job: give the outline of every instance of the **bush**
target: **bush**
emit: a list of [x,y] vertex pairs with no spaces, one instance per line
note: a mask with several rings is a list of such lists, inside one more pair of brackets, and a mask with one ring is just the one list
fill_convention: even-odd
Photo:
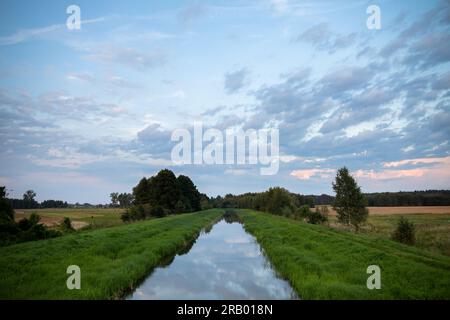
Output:
[[70,218],[66,217],[65,216],[61,225],[61,228],[63,232],[71,232],[75,231],[75,230],[72,225]]
[[415,244],[415,228],[414,224],[403,217],[400,217],[396,229],[392,235],[392,239],[398,242],[406,244],[411,245]]
[[296,213],[297,216],[302,219],[306,219],[310,216],[311,212],[311,211],[308,205],[304,205],[299,208],[298,209]]
[[307,219],[307,222],[311,224],[322,224],[328,221],[328,215],[327,217],[328,209],[325,205],[325,207],[316,207],[316,210],[314,211],[310,211],[310,213]]

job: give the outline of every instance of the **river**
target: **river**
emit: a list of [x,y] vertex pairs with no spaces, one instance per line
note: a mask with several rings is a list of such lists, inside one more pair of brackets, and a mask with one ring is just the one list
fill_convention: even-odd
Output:
[[255,238],[245,231],[241,223],[234,221],[227,221],[223,219],[217,223],[208,231],[203,230],[190,249],[179,253],[164,266],[157,267],[127,299],[139,300],[150,299],[255,299],[298,299],[289,283],[278,276],[265,256]]

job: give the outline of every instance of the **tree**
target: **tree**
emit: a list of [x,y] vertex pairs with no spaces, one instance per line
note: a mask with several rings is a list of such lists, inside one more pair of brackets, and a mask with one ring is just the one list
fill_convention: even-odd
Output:
[[132,203],[133,201],[133,195],[129,193],[121,193],[118,195],[118,199],[120,207],[125,208],[129,207]]
[[6,187],[2,186],[1,188],[0,186],[0,223],[4,223],[10,225],[8,224],[14,223],[14,211],[11,205],[7,199],[6,198],[7,193],[6,192]]
[[117,207],[119,199],[118,201],[118,197],[120,195],[116,192],[114,192],[110,194],[111,201],[111,205],[114,207]]
[[177,179],[179,187],[180,187],[181,193],[184,198],[183,200],[188,202],[188,205],[185,205],[186,208],[190,210],[187,211],[197,211],[201,210],[201,195],[192,181],[189,177],[183,175],[179,175]]
[[32,190],[27,190],[23,195],[23,200],[25,209],[26,208],[36,208],[38,207],[38,203],[34,198],[36,197],[36,193]]
[[23,200],[26,201],[30,202],[34,201],[35,196],[36,198],[36,194],[33,190],[30,190],[26,191],[23,195]]
[[289,193],[286,189],[279,187],[271,188],[266,192],[266,210],[271,213],[278,215],[286,214],[292,211],[292,199]]
[[413,245],[415,242],[415,228],[414,224],[403,217],[400,217],[396,229],[392,235],[392,239],[399,242],[410,245]]
[[337,212],[339,222],[344,224],[351,225],[358,231],[360,224],[366,220],[368,216],[368,211],[366,207],[366,201],[362,193],[360,188],[354,178],[350,174],[347,168],[345,167],[338,170],[335,180],[332,185],[336,195],[333,205],[333,209]]

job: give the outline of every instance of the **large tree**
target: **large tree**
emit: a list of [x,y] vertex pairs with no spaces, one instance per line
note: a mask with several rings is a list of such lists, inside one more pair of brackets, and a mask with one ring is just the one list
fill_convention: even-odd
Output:
[[363,195],[360,188],[354,178],[350,174],[347,168],[345,167],[338,170],[335,180],[332,185],[336,194],[333,206],[337,213],[339,222],[345,224],[354,226],[357,231],[361,223],[367,220],[368,215],[368,211],[366,207],[366,200]]
[[197,211],[201,210],[201,195],[192,181],[189,177],[183,175],[179,175],[177,179],[183,198],[182,201],[186,203],[189,207],[187,211]]
[[6,187],[2,186],[1,188],[0,186],[0,224],[8,223],[13,223],[14,221],[14,211],[11,205],[6,197],[7,195],[6,191]]

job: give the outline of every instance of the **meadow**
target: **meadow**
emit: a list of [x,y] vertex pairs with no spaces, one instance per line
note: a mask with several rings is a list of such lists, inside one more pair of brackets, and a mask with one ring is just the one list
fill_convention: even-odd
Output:
[[[450,299],[450,258],[444,255],[421,249],[400,244],[390,240],[365,234],[356,234],[319,225],[313,225],[279,216],[248,210],[240,210],[239,214],[247,231],[253,234],[280,275],[288,280],[302,299]],[[368,276],[366,272],[368,265],[378,265],[381,269],[381,280],[382,286],[380,290],[368,290],[366,284]]]
[[[197,236],[201,229],[213,223],[222,215],[222,211],[213,209],[198,213],[184,214],[102,229],[87,230],[52,239],[28,242],[0,248],[0,299],[113,299],[122,297],[140,282],[155,267],[162,261],[190,243]],[[81,269],[81,290],[68,290],[66,286],[67,275],[66,270],[69,265],[78,265]]]
[[126,209],[116,208],[50,208],[46,209],[15,209],[15,220],[18,221],[23,218],[27,218],[34,212],[38,214],[41,218],[41,223],[49,227],[56,227],[63,221],[64,217],[70,218],[75,229],[79,229],[88,227],[97,228],[114,226],[122,224],[122,220],[120,219],[121,213]]
[[[403,216],[415,224],[416,232],[416,242],[415,246],[424,249],[450,256],[450,207],[446,206],[426,207],[422,205],[417,207],[369,207],[369,216],[367,222],[362,225],[360,232],[385,239],[390,239],[393,232],[395,230],[398,219]],[[340,230],[345,230],[350,231],[348,227],[344,227],[337,222],[337,218],[331,209],[329,219],[329,223],[330,227]]]

